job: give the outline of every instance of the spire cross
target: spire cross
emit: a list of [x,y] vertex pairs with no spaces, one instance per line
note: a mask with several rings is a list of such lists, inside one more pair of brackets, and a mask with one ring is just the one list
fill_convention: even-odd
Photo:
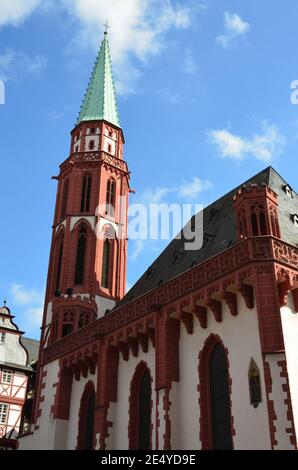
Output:
[[108,20],[107,19],[105,24],[102,25],[105,27],[105,31],[104,34],[107,35],[108,33],[108,29],[110,29],[109,22],[108,24]]
[[7,304],[7,300],[4,300],[4,306],[8,305]]

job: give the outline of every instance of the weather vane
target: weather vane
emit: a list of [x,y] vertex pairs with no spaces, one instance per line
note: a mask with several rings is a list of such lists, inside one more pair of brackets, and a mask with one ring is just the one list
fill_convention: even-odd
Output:
[[105,27],[105,31],[104,34],[107,35],[108,33],[108,29],[110,29],[109,22],[108,24],[108,20],[107,19],[105,24],[102,25]]
[[5,298],[4,302],[4,306],[8,305],[7,304],[7,300]]

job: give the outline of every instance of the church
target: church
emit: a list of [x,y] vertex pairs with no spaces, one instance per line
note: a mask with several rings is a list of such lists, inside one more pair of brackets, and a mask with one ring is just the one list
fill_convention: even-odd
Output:
[[30,429],[18,439],[18,449],[90,449],[143,449],[163,450],[230,449],[295,450],[297,446],[298,418],[298,197],[293,188],[271,167],[265,169],[203,210],[203,246],[197,250],[185,250],[183,237],[174,239],[125,295],[128,233],[127,210],[130,190],[130,172],[124,157],[124,134],[119,121],[108,39],[105,33],[75,128],[71,132],[70,156],[59,166],[58,184],[37,375],[37,385]]

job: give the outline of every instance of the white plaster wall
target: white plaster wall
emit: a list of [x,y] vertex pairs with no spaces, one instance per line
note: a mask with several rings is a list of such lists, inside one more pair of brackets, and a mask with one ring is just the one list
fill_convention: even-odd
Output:
[[124,361],[120,353],[119,361],[118,380],[118,395],[117,406],[115,412],[115,420],[114,425],[110,432],[114,432],[114,449],[128,449],[128,426],[129,422],[128,409],[128,402],[130,394],[130,384],[137,366],[142,361],[146,362],[150,370],[151,376],[153,378],[152,389],[152,398],[153,402],[152,415],[153,429],[152,442],[154,447],[155,439],[155,412],[154,414],[155,406],[155,351],[152,345],[151,341],[149,341],[148,352],[144,354],[140,348],[138,357],[134,357],[130,352],[129,361]]
[[55,448],[56,423],[51,412],[51,408],[54,403],[54,396],[55,390],[52,385],[58,382],[59,365],[59,361],[57,360],[45,366],[44,368],[47,372],[46,378],[44,379],[46,386],[42,393],[45,397],[44,401],[40,403],[42,413],[36,424],[39,426],[39,429],[34,431],[34,433],[28,436],[23,437],[19,439],[20,450],[51,450]]
[[82,220],[86,220],[90,225],[93,231],[94,229],[95,231],[95,216],[83,216],[85,217],[77,216],[73,216],[75,217],[71,217],[70,226],[70,230],[72,231],[77,223],[78,221]]
[[[86,135],[85,142],[85,151],[98,151],[99,149],[100,142],[99,137],[99,135],[91,134],[93,135],[87,136]],[[94,142],[94,147],[93,149],[89,149],[89,142],[93,140]]]
[[107,309],[111,310],[113,309],[115,305],[115,301],[114,300],[99,296],[95,296],[95,300],[98,308],[98,318],[100,318],[104,316]]
[[[256,309],[251,310],[247,309],[242,297],[238,294],[238,316],[232,317],[226,304],[222,301],[223,313],[223,323],[217,323],[212,313],[208,308],[208,329],[202,329],[195,318],[193,335],[187,334],[184,326],[181,327],[180,350],[180,379],[178,395],[179,404],[173,404],[171,412],[177,427],[172,433],[174,441],[173,448],[188,449],[199,449],[199,411],[197,386],[199,382],[198,369],[198,355],[208,337],[212,333],[220,336],[229,353],[228,357],[230,366],[229,372],[232,379],[232,412],[236,434],[233,438],[235,449],[271,449],[265,389],[264,375],[261,351]],[[253,357],[261,372],[261,381],[263,402],[255,409],[250,403],[248,380],[248,372],[250,361]]]
[[[26,365],[27,363],[27,355],[25,350],[22,346],[19,341],[19,335],[5,331],[5,340],[3,344],[0,344],[0,363],[6,364],[13,363],[11,364]],[[5,320],[10,323],[11,329],[15,330],[15,327],[11,324],[9,320]],[[5,325],[10,328],[9,324]]]
[[[104,147],[104,151],[113,155],[114,156],[115,156],[116,148],[116,143],[112,138],[108,137],[104,137],[104,141],[103,145]],[[110,144],[111,146],[111,150],[109,153],[108,148]]]
[[294,308],[292,294],[289,293],[287,306],[281,308],[281,316],[285,347],[290,389],[292,404],[296,435],[298,437],[298,314],[296,313]]
[[80,381],[73,380],[72,387],[72,391],[71,395],[69,419],[67,423],[67,429],[66,450],[72,450],[76,448],[77,442],[78,431],[79,413],[80,404],[82,395],[84,391],[86,385],[89,381],[93,381],[96,391],[97,385],[97,370],[96,373],[93,375],[89,372],[86,378],[81,377]]

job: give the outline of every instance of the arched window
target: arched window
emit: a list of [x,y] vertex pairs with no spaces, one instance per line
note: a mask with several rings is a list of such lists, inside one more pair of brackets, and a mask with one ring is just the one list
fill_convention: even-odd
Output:
[[84,281],[85,256],[86,250],[86,231],[83,227],[79,232],[79,236],[77,248],[76,264],[75,273],[75,285],[82,285]]
[[152,393],[151,384],[151,377],[150,372],[146,364],[142,361],[137,367],[131,383],[129,403],[129,449],[146,450],[151,449],[151,397]]
[[69,181],[70,180],[66,179],[63,186],[62,200],[61,203],[60,220],[64,219],[66,215],[68,198],[69,188]]
[[227,450],[233,448],[231,417],[231,411],[228,367],[225,349],[217,336],[211,335],[200,354],[199,370],[200,388],[200,396],[199,398],[201,411],[200,426],[200,433],[202,448],[204,450],[212,449],[217,450]]
[[78,429],[79,429],[77,446],[77,450],[93,450],[94,434],[94,426],[95,404],[95,391],[94,386],[92,382],[88,382],[86,386],[81,399],[81,403],[79,413],[79,424]]
[[72,333],[74,329],[74,325],[75,315],[73,311],[66,311],[63,316],[62,325],[62,337],[64,337]]
[[106,201],[106,212],[109,216],[113,217],[115,213],[115,202],[116,188],[116,184],[114,180],[110,178],[107,182]]
[[90,208],[91,187],[91,185],[92,179],[90,174],[87,174],[83,176],[82,185],[81,205],[80,211],[83,212],[89,212]]
[[210,381],[211,408],[212,424],[213,445],[213,449],[218,450],[227,450],[232,449],[231,423],[230,402],[227,365],[225,351],[222,345],[219,342],[214,348],[211,354],[210,361],[210,369],[209,373]]
[[61,271],[62,267],[63,249],[64,241],[64,237],[62,236],[59,246],[58,251],[58,261],[56,277],[56,290],[59,290],[60,286]]
[[266,221],[266,220],[264,212],[261,211],[259,214],[260,231],[261,235],[265,235],[267,234]]
[[108,238],[104,241],[103,246],[102,267],[102,272],[101,283],[102,287],[106,288],[110,288],[111,268],[112,241]]

